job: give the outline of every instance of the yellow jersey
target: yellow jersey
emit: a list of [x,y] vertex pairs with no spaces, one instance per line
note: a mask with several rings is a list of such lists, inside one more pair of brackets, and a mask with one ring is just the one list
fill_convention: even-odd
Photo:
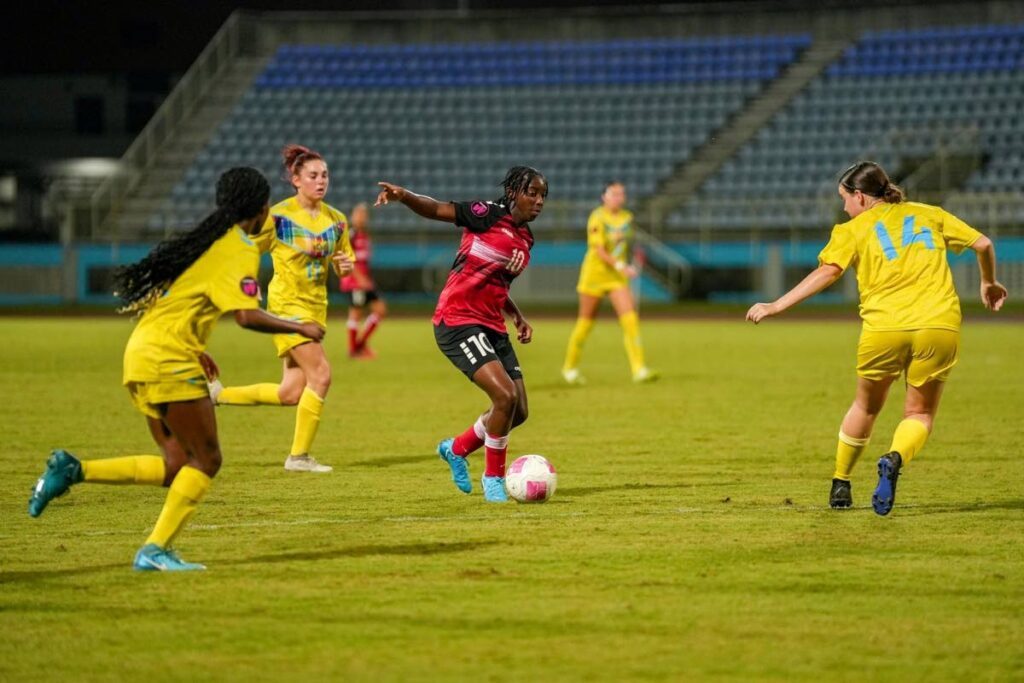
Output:
[[327,296],[326,285],[331,258],[338,251],[344,252],[355,262],[355,255],[350,243],[348,223],[344,214],[324,203],[315,219],[292,197],[273,206],[266,223],[256,239],[261,251],[270,251],[273,261],[274,275],[269,285],[267,310],[272,314],[289,319],[326,325]]
[[226,311],[259,308],[260,293],[258,281],[259,251],[253,241],[236,225],[220,238],[173,282],[159,299],[144,313],[130,336],[124,353],[123,383],[185,380],[203,374],[198,359],[205,348],[216,321]]
[[959,254],[981,237],[981,233],[939,207],[911,202],[878,204],[850,221],[834,226],[830,240],[818,256],[820,264],[833,264],[845,270],[852,265],[855,269],[860,295],[860,314],[866,331],[895,331],[934,328],[959,331],[961,322],[961,311],[947,259],[947,249]]
[[602,206],[593,210],[588,218],[587,229],[587,242],[588,248],[581,270],[580,282],[596,283],[612,281],[626,285],[627,277],[615,268],[607,264],[597,253],[597,249],[601,247],[618,263],[625,265],[629,263],[634,232],[633,215],[630,211],[623,209],[613,213]]

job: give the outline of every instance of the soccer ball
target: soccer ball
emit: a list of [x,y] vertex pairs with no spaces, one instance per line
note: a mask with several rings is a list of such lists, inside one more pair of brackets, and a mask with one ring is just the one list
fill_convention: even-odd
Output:
[[557,484],[557,473],[555,469],[547,459],[540,455],[531,454],[517,458],[508,468],[506,474],[506,488],[509,496],[521,503],[541,503],[546,501],[554,494]]

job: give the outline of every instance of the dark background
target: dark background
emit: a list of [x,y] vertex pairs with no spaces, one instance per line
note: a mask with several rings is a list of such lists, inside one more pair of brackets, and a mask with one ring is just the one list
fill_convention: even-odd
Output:
[[[620,0],[591,0],[587,2],[567,0],[517,0],[509,1],[479,0],[423,2],[412,0],[369,1],[307,0],[286,3],[281,0],[208,0],[204,2],[161,3],[157,2],[55,2],[45,0],[21,4],[16,14],[0,24],[0,73],[167,73],[184,71],[235,9],[282,11],[354,11],[491,10],[553,11],[603,7],[642,10],[644,3],[631,3]],[[852,0],[797,0],[767,1],[691,0],[679,6],[712,8],[716,6],[743,5],[761,8],[840,7],[864,7],[865,3]],[[918,2],[898,2],[885,5],[922,4]]]

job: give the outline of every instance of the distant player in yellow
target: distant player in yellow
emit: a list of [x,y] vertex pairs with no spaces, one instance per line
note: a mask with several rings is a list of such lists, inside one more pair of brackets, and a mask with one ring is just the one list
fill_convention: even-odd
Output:
[[887,515],[894,505],[897,480],[902,467],[921,450],[931,432],[946,378],[958,360],[961,312],[947,260],[947,249],[958,253],[967,247],[976,252],[981,276],[981,298],[988,310],[999,311],[1008,292],[995,278],[995,248],[989,239],[940,207],[905,201],[903,190],[891,183],[883,168],[872,162],[859,162],[843,172],[837,189],[852,220],[834,227],[830,241],[819,255],[820,266],[793,289],[772,303],[757,303],[749,309],[746,318],[755,323],[778,314],[830,286],[850,267],[855,268],[860,294],[860,313],[863,323],[857,354],[857,394],[841,425],[829,505],[835,509],[852,506],[850,476],[854,466],[869,441],[874,424],[894,380],[905,374],[907,387],[903,419],[896,429],[889,450],[878,462],[879,480],[871,502],[878,515]]
[[145,259],[120,271],[117,278],[118,294],[126,304],[122,311],[143,312],[124,352],[123,381],[139,411],[146,416],[148,427],[162,454],[80,461],[65,450],[54,450],[27,506],[30,516],[38,517],[52,499],[64,494],[76,483],[133,484],[169,487],[165,505],[147,542],[135,555],[134,569],[146,571],[176,571],[204,569],[203,565],[183,561],[169,545],[195,512],[221,465],[221,456],[213,407],[208,395],[206,369],[215,367],[204,350],[217,319],[224,313],[234,310],[236,322],[244,328],[270,333],[294,333],[319,342],[324,329],[316,324],[284,321],[259,310],[258,250],[249,236],[259,231],[268,214],[269,184],[256,169],[235,168],[222,175],[217,184],[217,209],[192,231],[159,244]]
[[[327,304],[327,268],[332,264],[340,278],[352,271],[354,259],[346,216],[323,201],[329,184],[327,164],[319,153],[299,145],[288,145],[283,150],[284,166],[296,191],[296,195],[273,206],[264,229],[256,239],[262,251],[270,251],[274,266],[274,276],[270,283],[267,311],[282,318],[326,326]],[[289,471],[328,472],[333,469],[316,461],[309,453],[318,428],[325,398],[331,383],[331,369],[321,342],[295,334],[274,336],[278,357],[283,358],[283,375],[280,384],[268,383],[237,387],[224,387],[214,384],[212,390],[214,401],[221,405],[297,405],[293,442],[284,466]]]
[[562,372],[564,380],[571,384],[583,384],[585,380],[580,374],[578,366],[584,343],[592,330],[601,300],[606,296],[610,299],[623,329],[624,343],[634,382],[644,382],[656,379],[657,375],[645,365],[635,304],[629,281],[637,276],[637,270],[631,263],[631,253],[634,234],[633,214],[625,209],[626,191],[623,183],[615,181],[607,184],[602,195],[602,206],[595,209],[590,215],[587,226],[587,239],[588,249],[583,262],[577,287],[579,302],[578,320],[570,337]]

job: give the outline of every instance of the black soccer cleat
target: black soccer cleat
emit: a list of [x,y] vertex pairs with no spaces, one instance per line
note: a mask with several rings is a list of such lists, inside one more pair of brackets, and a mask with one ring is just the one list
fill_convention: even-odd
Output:
[[902,465],[902,456],[897,452],[893,451],[882,456],[878,462],[879,481],[872,497],[872,505],[875,513],[881,516],[887,516],[894,506],[897,482]]
[[846,509],[852,507],[853,503],[852,499],[851,482],[846,480],[837,479],[833,479],[829,497],[829,506],[833,509]]

